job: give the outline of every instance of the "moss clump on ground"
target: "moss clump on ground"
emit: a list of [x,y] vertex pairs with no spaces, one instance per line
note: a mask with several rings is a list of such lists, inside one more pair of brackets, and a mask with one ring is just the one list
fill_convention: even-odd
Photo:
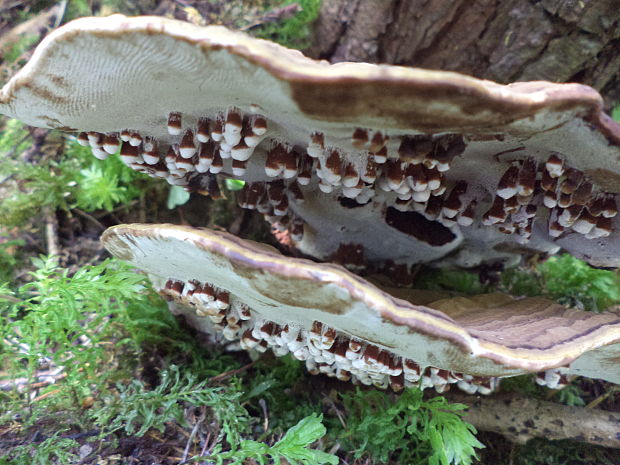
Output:
[[[236,358],[216,351],[206,351],[169,313],[164,302],[150,290],[146,278],[113,259],[96,265],[84,266],[72,275],[51,257],[35,258],[26,283],[16,287],[10,283],[0,285],[0,335],[4,342],[0,356],[2,372],[4,414],[0,418],[0,426],[9,424],[24,437],[23,443],[0,455],[1,464],[25,465],[36,457],[42,464],[71,459],[84,444],[83,436],[100,455],[106,442],[122,440],[124,436],[141,438],[156,431],[170,434],[170,429],[196,429],[196,411],[204,424],[204,434],[214,434],[210,449],[199,454],[202,459],[222,463],[238,463],[251,458],[261,463],[283,457],[290,463],[318,464],[338,464],[337,456],[312,446],[319,439],[324,447],[339,441],[349,446],[356,457],[367,456],[380,460],[403,458],[406,451],[418,450],[415,455],[405,454],[410,463],[469,464],[479,443],[472,434],[476,431],[460,418],[462,406],[448,404],[442,397],[422,401],[422,392],[412,388],[398,398],[380,391],[361,391],[341,397],[349,424],[344,430],[330,417],[330,432],[324,427],[322,402],[313,395],[298,396],[291,393],[305,377],[298,362],[291,359],[280,362],[265,360],[238,378],[225,374],[238,372],[243,367]],[[384,441],[368,440],[368,436],[393,438],[398,430],[399,451]],[[25,440],[33,429],[44,431],[41,442],[29,443]],[[266,411],[260,406],[273,405],[271,426],[265,427]],[[187,446],[191,454],[198,454],[199,437]],[[58,421],[70,426],[67,431],[58,431]],[[157,354],[157,362],[147,362],[149,354]]]

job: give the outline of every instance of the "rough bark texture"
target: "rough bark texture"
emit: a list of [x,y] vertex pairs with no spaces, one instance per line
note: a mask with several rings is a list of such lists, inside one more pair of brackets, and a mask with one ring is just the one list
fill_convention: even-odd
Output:
[[582,407],[572,407],[552,402],[508,394],[489,397],[476,397],[451,392],[446,396],[450,401],[464,404],[468,406],[465,419],[479,430],[497,432],[514,442],[523,444],[532,438],[539,437],[551,440],[569,439],[607,447],[620,448],[620,413]]
[[333,62],[348,61],[377,62],[455,71],[504,83],[527,80],[547,80],[561,82],[581,82],[597,88],[607,99],[609,104],[620,99],[620,3],[616,0],[345,0],[324,0],[315,32],[315,44],[307,51],[312,57],[328,59]]

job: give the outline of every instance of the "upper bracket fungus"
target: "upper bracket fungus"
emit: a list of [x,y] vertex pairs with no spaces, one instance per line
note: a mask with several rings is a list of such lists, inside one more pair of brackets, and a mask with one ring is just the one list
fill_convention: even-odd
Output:
[[514,299],[507,295],[491,294],[471,298],[455,297],[442,298],[433,292],[400,289],[395,296],[339,266],[286,257],[270,247],[240,239],[227,233],[172,225],[138,225],[119,225],[107,230],[102,237],[103,244],[114,256],[128,261],[148,273],[156,289],[169,300],[201,331],[218,331],[226,340],[237,341],[243,349],[273,350],[276,355],[292,354],[296,359],[305,360],[309,372],[326,374],[340,379],[399,390],[407,386],[435,387],[441,393],[454,383],[467,392],[489,394],[497,384],[497,378],[530,372],[540,372],[536,382],[553,387],[565,386],[567,374],[577,374],[620,383],[620,311],[597,314],[566,308],[543,298]]
[[239,201],[242,206],[258,210],[281,230],[286,230],[300,251],[327,261],[345,247],[356,246],[366,262],[405,264],[420,262],[473,266],[488,260],[514,260],[525,251],[554,252],[561,248],[598,266],[620,267],[620,216],[616,215],[620,185],[620,127],[602,112],[602,99],[596,91],[583,85],[530,82],[502,85],[453,73],[380,65],[345,63],[333,65],[305,58],[301,53],[219,27],[200,27],[160,17],[129,18],[117,15],[106,18],[84,18],[72,22],[50,34],[40,45],[29,62],[0,92],[0,111],[36,126],[81,132],[77,140],[92,147],[94,155],[103,159],[120,148],[121,159],[134,169],[195,191],[217,187],[215,176],[234,176],[248,181]]

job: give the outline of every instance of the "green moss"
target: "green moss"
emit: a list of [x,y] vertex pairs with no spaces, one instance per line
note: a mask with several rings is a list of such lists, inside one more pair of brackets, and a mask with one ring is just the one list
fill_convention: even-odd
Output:
[[123,205],[127,205],[144,193],[151,181],[148,177],[130,169],[121,162],[119,156],[113,155],[104,162],[93,157],[89,148],[80,146],[75,140],[68,140],[60,156],[52,155],[43,157],[36,163],[25,163],[20,159],[21,152],[27,148],[31,142],[26,136],[29,134],[9,120],[5,133],[0,139],[0,153],[7,154],[0,158],[0,174],[13,182],[6,184],[5,191],[0,199],[0,223],[6,226],[19,226],[33,218],[41,218],[43,209],[47,207],[54,209],[69,210],[76,207],[87,211],[104,210],[109,212]]
[[20,264],[22,259],[22,254],[20,248],[26,243],[21,239],[5,239],[0,236],[0,282],[8,282],[12,280],[16,271],[18,264]]
[[308,47],[311,43],[312,33],[311,25],[318,18],[321,2],[321,0],[285,0],[272,3],[272,8],[279,8],[296,3],[302,9],[292,17],[275,22],[263,25],[252,32],[255,36],[273,41],[290,48],[301,49]]
[[63,438],[61,435],[62,431],[57,431],[50,437],[41,442],[33,442],[13,447],[4,454],[1,450],[0,453],[0,465],[40,465],[65,464],[76,463],[79,459],[79,455],[75,453],[80,444],[73,439]]
[[563,304],[595,311],[600,311],[612,305],[620,303],[620,275],[615,272],[593,268],[584,262],[566,254],[558,257],[552,257],[538,266],[538,270],[542,278],[546,290],[551,297]]
[[28,139],[29,133],[25,128],[23,123],[16,119],[7,119],[0,134],[0,156],[6,157],[16,153],[21,153],[29,147],[30,143]]
[[452,291],[467,295],[472,295],[499,290],[517,296],[546,296],[564,305],[591,311],[600,311],[613,305],[620,303],[620,275],[616,272],[594,268],[577,258],[566,254],[549,258],[531,268],[516,268],[502,271],[499,286],[481,284],[478,273],[464,270],[425,270],[416,277],[414,287],[424,289]]
[[475,449],[485,447],[475,437],[476,429],[462,419],[465,406],[460,404],[449,404],[441,395],[425,401],[421,390],[409,388],[395,399],[385,392],[375,390],[369,391],[357,391],[353,394],[342,395],[347,415],[344,421],[347,427],[342,427],[340,421],[334,421],[332,427],[336,430],[341,429],[338,439],[345,449],[353,452],[355,458],[368,457],[380,462],[394,461],[398,463],[421,465],[446,465],[455,464],[470,465],[476,456]]
[[501,289],[515,296],[522,297],[526,296],[528,297],[540,295],[544,292],[540,274],[535,270],[527,270],[519,268],[505,270],[501,275]]
[[478,273],[462,270],[437,270],[426,268],[416,278],[414,287],[420,289],[425,289],[441,291],[444,290],[452,291],[468,295],[472,295],[481,294],[489,291],[488,286],[481,283]]
[[3,59],[6,63],[12,64],[16,64],[17,60],[22,56],[22,54],[38,43],[39,39],[39,35],[23,35],[18,41],[14,43],[4,52]]
[[[214,433],[215,442],[205,459],[219,463],[239,463],[250,457],[260,463],[283,456],[290,463],[313,465],[338,463],[336,456],[309,447],[326,433],[320,413],[315,411],[279,429],[281,440],[265,442],[252,439],[252,424],[261,422],[261,418],[253,419],[246,409],[248,399],[264,396],[275,386],[269,382],[266,368],[260,378],[247,377],[255,387],[248,396],[244,393],[243,384],[233,378],[228,384],[211,382],[211,376],[239,368],[239,364],[229,356],[200,347],[190,333],[181,329],[163,301],[149,290],[144,276],[134,273],[129,266],[113,260],[82,268],[73,274],[58,266],[55,259],[42,257],[35,260],[30,283],[20,286],[0,282],[0,373],[4,373],[5,381],[22,378],[34,383],[42,359],[54,367],[62,367],[62,378],[37,393],[39,400],[33,403],[30,390],[2,390],[0,396],[3,406],[0,424],[12,423],[12,431],[17,427],[14,418],[20,417],[25,429],[32,425],[39,431],[47,424],[57,430],[59,424],[66,424],[83,431],[101,430],[95,440],[108,444],[119,434],[139,437],[154,429],[163,433],[170,422],[189,428],[186,413],[188,407],[199,408],[209,417],[205,422]],[[72,463],[80,443],[57,434],[48,441],[0,451],[0,464],[13,465],[64,463]],[[160,345],[155,352],[164,364],[154,380],[136,379],[136,363],[149,345]],[[286,373],[277,383],[292,383],[299,372],[282,366]],[[97,399],[93,408],[83,411],[81,401],[90,396]],[[271,398],[276,403],[283,391],[275,388]]]

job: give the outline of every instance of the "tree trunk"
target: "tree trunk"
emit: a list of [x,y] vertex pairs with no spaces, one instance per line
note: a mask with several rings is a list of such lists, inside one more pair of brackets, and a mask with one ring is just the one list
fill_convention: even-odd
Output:
[[397,64],[417,67],[455,71],[504,83],[528,80],[545,80],[561,82],[579,82],[593,86],[605,96],[609,105],[620,100],[620,5],[616,0],[330,0],[324,0],[315,31],[315,43],[306,53],[316,58],[323,58],[333,62],[356,61]]

